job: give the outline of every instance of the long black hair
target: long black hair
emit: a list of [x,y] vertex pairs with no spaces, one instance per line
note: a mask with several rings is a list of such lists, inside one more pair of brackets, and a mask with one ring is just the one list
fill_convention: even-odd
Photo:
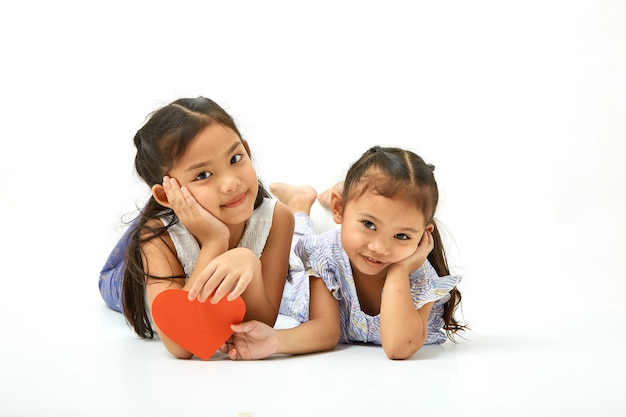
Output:
[[[196,98],[181,98],[153,112],[146,123],[134,136],[134,144],[136,148],[135,167],[137,173],[151,189],[153,185],[162,183],[164,177],[175,161],[182,157],[189,144],[203,129],[212,124],[217,123],[234,130],[241,140],[241,135],[232,117],[214,101],[204,97]],[[156,277],[149,274],[144,267],[142,255],[142,247],[144,243],[153,239],[163,239],[169,228],[179,221],[172,209],[161,205],[151,196],[137,218],[125,255],[125,267],[122,286],[122,302],[125,319],[141,338],[153,338],[154,334],[147,309],[145,287],[147,278],[170,279],[185,278],[185,276]],[[270,195],[259,180],[259,190],[255,202],[255,209],[261,205],[263,198]],[[160,218],[172,219],[167,225],[157,226],[164,223],[151,221]],[[173,253],[175,248],[169,248]]]

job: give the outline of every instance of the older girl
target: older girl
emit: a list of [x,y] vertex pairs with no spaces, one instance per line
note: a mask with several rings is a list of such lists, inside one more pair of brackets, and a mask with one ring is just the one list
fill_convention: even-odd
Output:
[[[247,305],[244,320],[257,320],[269,326],[274,326],[287,273],[290,242],[294,226],[294,218],[290,209],[270,196],[258,179],[250,158],[249,144],[241,136],[232,118],[218,104],[207,98],[182,98],[156,111],[134,137],[136,149],[135,166],[137,172],[151,190],[151,198],[111,254],[100,275],[99,286],[104,300],[111,308],[122,311],[127,321],[142,338],[152,338],[154,333],[150,312],[153,301],[160,292],[170,288],[189,290],[189,298],[215,302],[226,296],[231,299],[241,295]],[[177,358],[190,358],[193,354],[171,340],[157,328],[160,339],[168,350]]]

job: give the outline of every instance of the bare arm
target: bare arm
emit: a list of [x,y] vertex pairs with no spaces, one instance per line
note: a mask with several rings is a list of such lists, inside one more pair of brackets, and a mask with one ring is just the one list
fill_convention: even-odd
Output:
[[[153,239],[143,244],[143,257],[144,269],[147,274],[160,277],[175,276],[183,276],[184,272],[183,267],[176,256],[173,243],[167,234],[163,239]],[[148,278],[146,281],[146,293],[150,314],[152,314],[152,304],[157,295],[161,292],[168,289],[181,289],[185,284],[185,278],[167,279],[162,279]],[[168,351],[177,358],[186,359],[190,358],[194,355],[171,340],[155,325],[157,333],[159,334],[160,339]],[[199,266],[207,263],[218,254],[223,249],[216,246],[205,245],[200,252],[197,264]]]
[[[271,326],[275,324],[278,313],[281,298],[288,271],[289,252],[294,226],[294,220],[292,212],[282,203],[277,203],[273,217],[272,226],[262,255],[260,259],[251,251],[246,248],[237,248],[231,249],[218,256],[201,269],[197,279],[190,279],[185,288],[189,290],[190,300],[197,296],[200,301],[205,301],[210,297],[211,302],[216,302],[225,296],[232,298],[241,295],[246,304],[246,314],[244,320],[259,320]],[[194,274],[200,268],[198,264],[194,270]]]
[[390,277],[388,273],[382,297],[380,317],[381,323],[381,338],[383,349],[389,359],[406,359],[410,357],[422,347],[427,337],[427,321],[433,302],[429,303],[416,310],[411,296],[410,283],[407,275],[402,275]]
[[339,341],[340,333],[340,326],[338,302],[332,295],[321,278],[310,277],[310,295],[309,320],[294,328],[278,330],[279,347],[277,353],[288,354],[301,354],[332,350]]
[[267,297],[267,306],[271,320],[266,322],[268,325],[273,326],[277,318],[282,295],[289,268],[289,255],[290,247],[294,231],[294,217],[292,212],[286,205],[281,202],[277,202],[274,212],[271,230],[261,257],[264,291]]
[[268,357],[274,354],[302,354],[332,350],[338,342],[340,334],[339,310],[337,301],[328,290],[322,280],[315,277],[310,277],[310,300],[309,321],[290,329],[283,329],[277,330],[257,321],[247,322],[231,326],[235,332],[231,338],[221,349],[225,353],[233,360],[260,359]]
[[[154,300],[160,292],[169,289],[188,289],[196,280],[200,272],[205,267],[215,258],[225,252],[228,248],[228,242],[229,232],[227,227],[208,212],[197,210],[197,203],[190,193],[183,191],[175,180],[171,181],[168,177],[163,184],[168,197],[168,201],[183,224],[203,225],[197,233],[202,244],[195,268],[185,284],[185,278],[167,279],[147,278],[146,283],[146,296],[150,312],[152,316],[152,305]],[[176,276],[183,277],[185,273],[183,266],[177,256],[175,248],[170,236],[166,233],[162,238],[151,239],[142,245],[144,270],[149,276],[164,277]],[[191,358],[193,354],[169,339],[159,328],[155,326],[161,340],[167,350],[177,358]]]
[[389,359],[406,359],[410,357],[422,347],[426,340],[427,334],[427,322],[433,303],[427,303],[417,311],[412,301],[409,274],[423,264],[433,247],[433,241],[431,233],[426,230],[414,254],[402,261],[389,267],[382,294],[380,316],[381,338],[383,349]]

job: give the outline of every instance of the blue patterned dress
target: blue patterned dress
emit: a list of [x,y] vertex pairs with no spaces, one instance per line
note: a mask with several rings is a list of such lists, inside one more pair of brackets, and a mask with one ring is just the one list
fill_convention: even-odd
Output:
[[[365,342],[381,345],[380,330],[380,315],[371,316],[361,311],[349,259],[341,244],[340,227],[318,235],[314,234],[311,219],[304,213],[296,213],[296,228],[290,258],[289,280],[286,284],[281,302],[280,313],[294,318],[301,323],[308,320],[309,286],[309,276],[320,277],[339,303],[341,332],[340,343]],[[439,277],[430,263],[426,261],[423,266],[410,274],[411,292],[414,305],[417,309],[430,302],[434,302],[429,317],[426,344],[440,344],[445,342],[447,338],[443,328],[443,311],[445,302],[449,300],[449,292],[460,282],[460,277],[454,276]]]

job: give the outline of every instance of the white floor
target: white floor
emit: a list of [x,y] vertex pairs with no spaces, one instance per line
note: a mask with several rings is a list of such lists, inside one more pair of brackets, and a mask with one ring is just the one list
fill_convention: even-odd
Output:
[[544,322],[533,322],[534,330],[520,326],[523,310],[508,314],[509,329],[494,325],[486,316],[472,317],[475,330],[459,343],[425,347],[409,361],[389,361],[378,346],[340,345],[334,352],[298,357],[281,357],[255,362],[232,362],[218,354],[206,362],[200,360],[184,361],[172,359],[157,341],[147,342],[135,338],[123,323],[119,315],[93,300],[67,305],[68,300],[56,296],[60,306],[51,299],[38,305],[32,305],[32,297],[25,296],[23,302],[3,303],[4,332],[12,338],[2,341],[0,416],[11,416],[209,415],[222,416],[376,416],[380,415],[519,416],[537,415],[556,416],[624,415],[626,407],[620,399],[626,382],[624,348],[624,312],[589,311],[572,314],[571,305],[561,314],[550,314]]
[[[0,190],[2,285],[0,292],[0,417],[37,416],[343,416],[624,416],[626,317],[626,215],[626,3],[620,1],[432,2],[385,2],[384,8],[360,2],[318,2],[308,8],[287,2],[177,2],[161,9],[156,2],[109,2],[100,9],[69,0],[60,2],[0,2],[0,144]],[[105,308],[97,289],[97,275],[120,232],[120,218],[142,201],[145,191],[134,179],[132,137],[151,110],[177,97],[199,95],[213,97],[232,113],[251,146],[258,172],[265,181],[308,183],[321,190],[342,177],[348,165],[373,144],[409,147],[434,164],[442,196],[438,216],[449,231],[452,267],[463,274],[464,316],[473,329],[458,343],[424,347],[409,361],[389,361],[376,346],[339,346],[331,353],[248,362],[231,362],[218,355],[208,361],[172,359],[158,342],[135,338],[119,314]],[[313,214],[320,230],[332,225],[317,205]]]

